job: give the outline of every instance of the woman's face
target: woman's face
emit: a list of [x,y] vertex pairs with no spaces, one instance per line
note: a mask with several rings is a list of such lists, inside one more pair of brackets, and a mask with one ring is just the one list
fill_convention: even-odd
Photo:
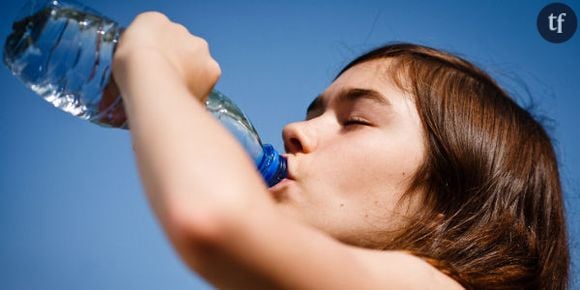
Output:
[[284,212],[328,233],[334,237],[345,242],[357,245],[380,242],[378,237],[385,238],[385,233],[405,223],[404,217],[413,214],[418,205],[415,201],[419,193],[412,194],[413,198],[398,201],[402,194],[408,187],[411,178],[423,161],[425,153],[423,131],[413,99],[397,88],[387,77],[390,61],[386,59],[361,63],[344,72],[325,92],[315,99],[308,109],[306,120],[287,125],[282,131],[288,159],[289,179],[270,189],[279,206]]

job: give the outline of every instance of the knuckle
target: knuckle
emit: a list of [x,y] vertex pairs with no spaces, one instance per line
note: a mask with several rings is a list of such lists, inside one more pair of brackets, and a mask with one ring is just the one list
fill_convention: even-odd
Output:
[[212,75],[214,79],[218,79],[221,75],[221,68],[218,62],[216,61],[212,58],[209,62],[208,65],[208,69],[210,73],[211,77]]
[[191,50],[191,52],[197,54],[201,56],[205,56],[209,55],[209,46],[208,42],[204,39],[194,35],[193,34],[190,38],[189,47]]
[[160,12],[156,11],[148,11],[142,13],[137,16],[135,20],[138,21],[143,21],[157,23],[169,22],[169,20],[166,15]]
[[182,33],[189,34],[189,30],[183,25],[178,23],[174,23],[174,27],[176,30],[177,31]]
[[200,37],[196,37],[196,41],[202,48],[207,49],[209,48],[209,46],[208,42],[204,39]]

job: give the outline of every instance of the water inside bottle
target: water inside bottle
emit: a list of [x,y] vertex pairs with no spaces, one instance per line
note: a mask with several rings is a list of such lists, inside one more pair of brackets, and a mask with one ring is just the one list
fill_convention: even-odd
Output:
[[252,158],[257,165],[262,161],[263,155],[262,143],[260,138],[255,129],[245,114],[228,98],[219,92],[214,90],[211,93],[206,102],[206,109],[216,117],[221,123],[225,127],[232,133]]
[[117,103],[121,100],[114,82],[110,82],[112,55],[120,32],[116,23],[100,15],[82,12],[76,7],[51,0],[44,8],[13,23],[13,32],[7,39],[4,50],[4,62],[24,84],[56,107],[82,119],[117,127],[126,120],[124,112]]

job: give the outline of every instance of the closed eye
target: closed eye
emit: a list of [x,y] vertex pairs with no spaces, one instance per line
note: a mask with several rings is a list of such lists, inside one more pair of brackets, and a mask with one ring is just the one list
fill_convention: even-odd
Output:
[[344,126],[360,125],[367,126],[371,125],[369,122],[364,119],[357,117],[351,117],[344,122]]

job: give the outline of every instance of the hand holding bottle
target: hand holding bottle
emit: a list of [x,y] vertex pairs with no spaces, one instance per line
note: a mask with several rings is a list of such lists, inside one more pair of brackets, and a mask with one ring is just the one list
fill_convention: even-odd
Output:
[[[269,187],[286,177],[286,161],[271,145],[262,143],[258,134],[248,119],[238,107],[219,91],[210,91],[220,77],[220,67],[210,55],[206,41],[192,35],[182,26],[172,22],[160,13],[151,12],[140,15],[128,29],[124,29],[113,20],[86,6],[73,0],[28,0],[22,10],[28,12],[14,22],[13,29],[4,46],[4,62],[17,78],[52,105],[79,118],[90,121],[101,126],[125,129],[129,129],[127,108],[138,108],[139,123],[146,124],[144,130],[150,131],[152,125],[159,126],[162,133],[183,123],[191,125],[186,119],[203,115],[192,108],[188,112],[187,107],[202,105],[235,137],[254,161],[257,168]],[[203,104],[195,101],[191,104],[175,104],[175,102],[189,102],[175,97],[180,95],[200,99]],[[197,127],[182,136],[187,136],[204,128]],[[111,79],[111,70],[113,66],[117,83]],[[164,128],[161,121],[169,121]],[[119,45],[121,33],[124,38]],[[116,57],[113,65],[113,51]],[[119,89],[123,90],[121,99]]]
[[201,101],[204,101],[212,90],[220,76],[221,71],[217,62],[211,57],[207,42],[203,39],[193,35],[182,25],[172,22],[163,14],[156,12],[147,12],[139,15],[123,33],[114,56],[113,65],[113,74],[122,91],[127,88],[126,83],[133,81],[142,81],[148,78],[141,76],[153,70],[158,74],[164,74],[163,80],[178,81],[182,85],[186,86],[187,90]]

